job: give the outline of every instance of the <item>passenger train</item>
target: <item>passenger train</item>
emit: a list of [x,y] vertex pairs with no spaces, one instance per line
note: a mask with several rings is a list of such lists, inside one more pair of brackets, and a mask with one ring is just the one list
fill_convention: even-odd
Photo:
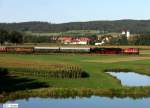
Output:
[[92,48],[91,47],[85,48],[69,47],[0,47],[0,53],[5,53],[3,52],[8,53],[78,53],[83,54],[81,53],[96,54],[139,54],[139,49],[137,48],[100,48],[96,47]]

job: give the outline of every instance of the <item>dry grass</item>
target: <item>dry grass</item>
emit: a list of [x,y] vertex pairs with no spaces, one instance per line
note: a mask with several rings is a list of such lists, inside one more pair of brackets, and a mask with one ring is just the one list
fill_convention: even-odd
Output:
[[35,69],[39,68],[42,69],[46,69],[59,68],[57,67],[62,68],[65,66],[69,65],[70,64],[65,64],[64,66],[64,64],[60,62],[60,63],[49,62],[43,61],[45,62],[39,61],[29,60],[17,58],[11,57],[6,57],[8,58],[4,57],[0,57],[0,66],[3,67],[18,67],[22,68],[26,67],[31,68],[37,68]]
[[49,78],[49,77],[60,78],[79,78],[86,77],[88,76],[85,71],[82,70],[79,66],[70,64],[53,63],[49,62],[38,61],[22,59],[18,58],[7,57],[0,57],[0,67],[5,68],[7,68],[11,73],[9,74],[13,75],[17,75],[30,76],[35,76]]

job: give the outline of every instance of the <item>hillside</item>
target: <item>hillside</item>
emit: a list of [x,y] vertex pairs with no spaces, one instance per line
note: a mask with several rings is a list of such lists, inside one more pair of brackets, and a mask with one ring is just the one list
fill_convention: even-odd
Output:
[[80,22],[75,22],[65,23],[57,24],[53,24],[46,22],[31,22],[13,23],[0,23],[0,28],[6,29],[9,30],[25,31],[38,32],[62,32],[70,30],[96,30],[112,32],[119,32],[123,29],[128,29],[133,33],[146,32],[150,32],[150,20],[117,20],[115,21],[98,21]]

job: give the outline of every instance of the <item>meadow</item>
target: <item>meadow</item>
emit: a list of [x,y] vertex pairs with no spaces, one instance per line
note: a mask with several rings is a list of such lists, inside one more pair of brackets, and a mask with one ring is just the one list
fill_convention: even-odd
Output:
[[[67,54],[55,54],[45,55],[23,54],[0,54],[0,68],[7,68],[9,72],[9,77],[11,80],[8,80],[8,78],[2,79],[0,81],[1,85],[3,82],[3,86],[0,87],[6,89],[0,89],[1,93],[0,97],[5,97],[9,94],[10,96],[15,94],[18,96],[25,94],[31,96],[40,96],[43,94],[45,96],[49,94],[49,96],[58,94],[62,93],[66,94],[67,90],[71,92],[66,95],[73,94],[79,95],[81,91],[81,95],[88,94],[93,94],[97,95],[108,94],[114,94],[118,95],[120,94],[125,95],[129,94],[131,95],[135,94],[147,96],[150,92],[150,87],[128,87],[122,86],[120,81],[106,73],[105,70],[114,69],[123,70],[127,70],[143,74],[150,75],[149,67],[150,65],[150,54],[145,54],[143,53],[139,55],[95,55]],[[87,77],[73,77],[69,77],[61,76],[60,74],[56,77],[44,77],[50,74],[41,75],[43,71],[43,73],[48,70],[57,71],[67,72],[65,71],[76,72],[80,71],[86,73]],[[33,74],[26,74],[26,70],[28,73],[33,72]],[[12,87],[17,89],[10,90]],[[11,86],[7,87],[7,85],[11,85]],[[42,94],[39,94],[40,91]]]

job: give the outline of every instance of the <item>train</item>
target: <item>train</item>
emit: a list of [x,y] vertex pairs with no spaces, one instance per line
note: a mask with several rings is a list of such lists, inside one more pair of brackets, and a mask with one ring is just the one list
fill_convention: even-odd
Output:
[[82,53],[93,54],[139,54],[139,49],[137,48],[107,48],[91,47],[84,48],[70,47],[0,47],[0,53],[4,53],[2,52],[9,53],[27,53],[25,54],[30,53],[77,53],[84,54]]

